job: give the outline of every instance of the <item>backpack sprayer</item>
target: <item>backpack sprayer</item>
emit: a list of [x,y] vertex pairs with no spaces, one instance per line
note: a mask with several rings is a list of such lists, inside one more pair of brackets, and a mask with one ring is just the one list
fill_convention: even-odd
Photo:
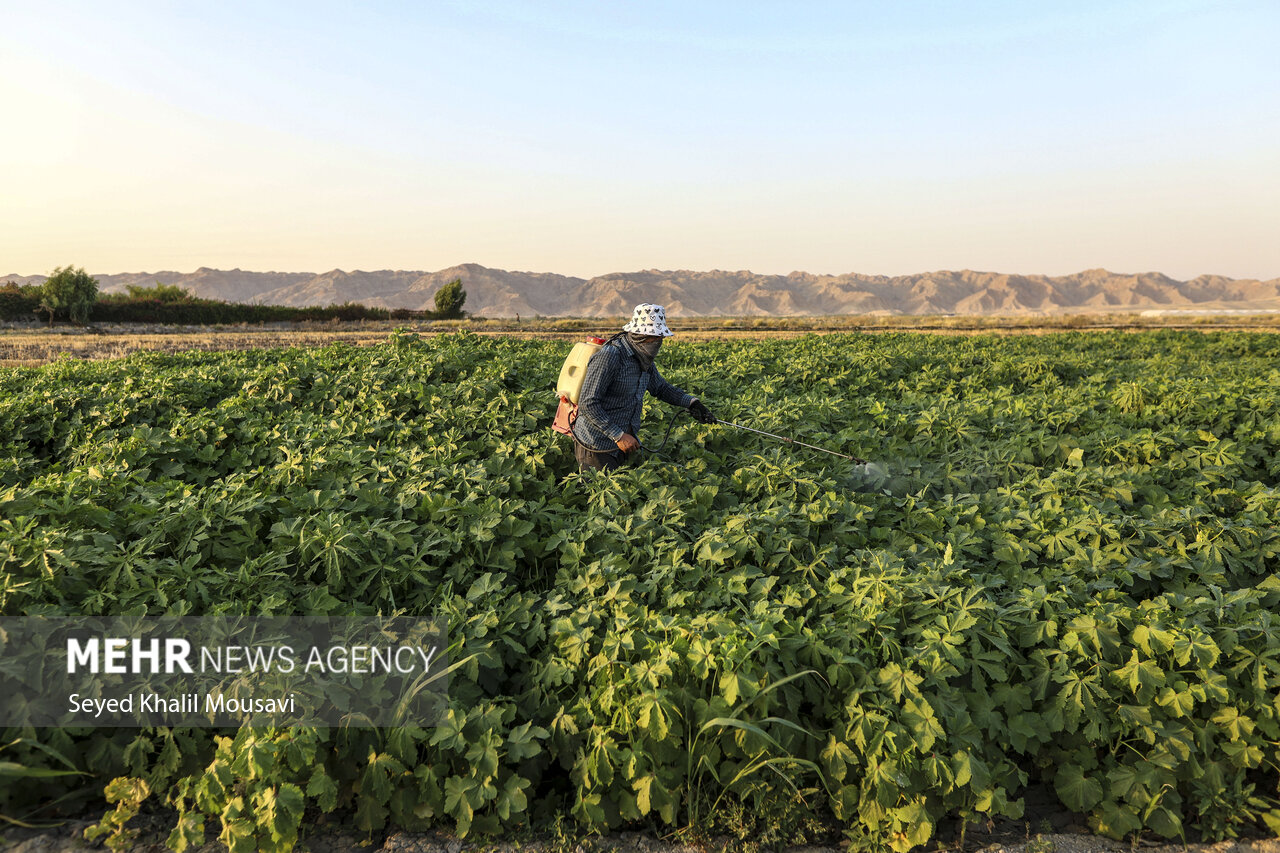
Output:
[[559,400],[559,406],[551,429],[572,437],[574,422],[577,416],[577,406],[581,389],[585,378],[586,368],[590,358],[606,343],[603,338],[592,336],[585,341],[575,344],[563,365],[557,383],[556,393]]
[[[592,336],[585,341],[575,344],[563,365],[558,379],[556,392],[560,403],[551,428],[557,432],[572,436],[579,398],[589,360],[605,343],[604,339]],[[867,466],[866,460],[776,434],[722,420],[716,419],[714,423],[825,453],[852,461],[857,465]],[[663,441],[655,453],[666,446],[665,436]],[[667,438],[671,434],[668,427]]]

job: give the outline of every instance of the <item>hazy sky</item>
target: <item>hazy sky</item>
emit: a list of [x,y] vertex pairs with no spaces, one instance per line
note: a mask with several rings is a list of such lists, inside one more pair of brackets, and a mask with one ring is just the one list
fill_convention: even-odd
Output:
[[240,267],[253,270],[437,269],[460,263],[587,276],[646,268],[901,274],[943,269],[1062,274],[1090,268],[1272,278],[1280,271],[1280,3],[1183,0],[1032,2],[750,2],[319,2],[77,2],[0,0],[0,273],[34,274],[70,263],[98,273]]

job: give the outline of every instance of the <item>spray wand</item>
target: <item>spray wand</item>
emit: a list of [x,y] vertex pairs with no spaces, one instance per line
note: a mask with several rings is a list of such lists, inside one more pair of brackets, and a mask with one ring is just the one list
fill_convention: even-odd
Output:
[[754,433],[784,442],[798,445],[810,449],[822,452],[852,461],[856,464],[865,465],[866,460],[800,441],[792,438],[774,434],[723,420],[717,419],[715,423]]

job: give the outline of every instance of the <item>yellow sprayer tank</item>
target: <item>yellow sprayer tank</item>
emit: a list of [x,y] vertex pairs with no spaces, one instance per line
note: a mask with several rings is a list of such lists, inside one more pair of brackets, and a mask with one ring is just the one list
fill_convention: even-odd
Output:
[[564,363],[558,379],[556,391],[558,397],[569,400],[570,403],[576,406],[583,383],[588,362],[591,357],[605,342],[603,338],[591,337],[586,341],[575,344]]

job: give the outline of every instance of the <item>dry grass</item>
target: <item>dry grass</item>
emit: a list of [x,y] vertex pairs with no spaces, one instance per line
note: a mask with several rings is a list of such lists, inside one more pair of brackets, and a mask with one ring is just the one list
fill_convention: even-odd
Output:
[[[474,320],[414,323],[382,322],[281,324],[257,327],[166,328],[129,325],[86,329],[71,327],[25,327],[0,329],[0,367],[39,365],[64,356],[80,359],[112,359],[143,350],[165,352],[238,350],[256,348],[322,346],[338,342],[365,347],[383,342],[398,328],[427,336],[465,329],[480,335],[549,340],[575,340],[587,333],[603,333],[622,327],[626,318],[540,318],[519,323],[508,320]],[[1151,318],[1132,315],[1073,315],[1056,317],[832,317],[810,318],[700,318],[671,324],[682,340],[747,339],[841,332],[916,332],[936,334],[1041,334],[1066,331],[1112,330],[1131,331],[1162,329],[1280,331],[1280,315]]]

